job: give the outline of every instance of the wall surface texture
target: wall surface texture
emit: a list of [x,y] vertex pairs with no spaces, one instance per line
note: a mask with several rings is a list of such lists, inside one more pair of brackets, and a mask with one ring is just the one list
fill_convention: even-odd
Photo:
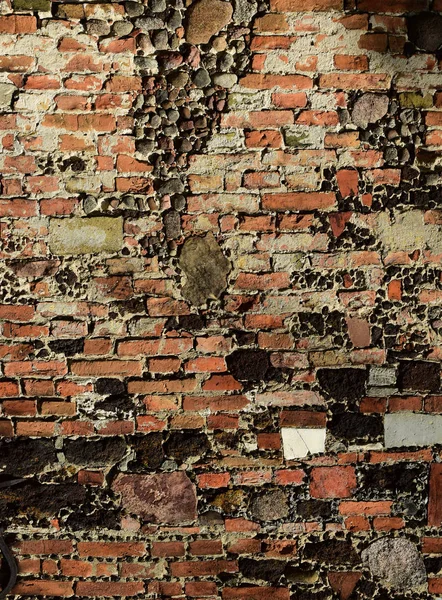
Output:
[[[440,373],[442,354],[442,0],[167,0],[101,1],[0,0],[0,526],[19,567],[14,597],[112,597],[229,600],[425,599],[442,597],[442,396]],[[11,573],[2,559],[0,577],[5,586]]]

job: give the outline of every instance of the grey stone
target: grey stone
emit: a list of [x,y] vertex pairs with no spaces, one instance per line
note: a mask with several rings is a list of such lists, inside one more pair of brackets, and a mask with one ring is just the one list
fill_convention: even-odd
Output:
[[238,80],[237,75],[228,73],[218,73],[213,76],[213,84],[226,88],[231,88],[236,84]]
[[373,576],[379,578],[386,585],[398,590],[410,590],[418,588],[425,584],[427,577],[424,562],[415,545],[408,540],[403,538],[383,538],[372,543],[366,550],[362,552],[362,558],[364,562],[369,568]]
[[208,233],[205,237],[195,237],[187,239],[183,246],[179,260],[179,264],[185,275],[186,280],[182,290],[183,295],[192,305],[199,306],[207,302],[207,300],[218,298],[227,286],[227,276],[230,271],[230,263],[222,252],[212,233]]
[[142,3],[131,1],[127,1],[129,2],[125,2],[125,9],[128,16],[132,17],[136,17],[142,15],[144,12],[144,7]]
[[436,13],[422,12],[419,14],[410,16],[407,21],[409,40],[419,48],[428,52],[435,52],[442,44],[442,15]]
[[206,69],[202,68],[201,68],[196,71],[196,72],[193,77],[193,84],[199,88],[203,88],[208,86],[211,82],[210,76]]
[[189,77],[187,73],[183,71],[179,71],[172,73],[168,78],[169,83],[176,88],[183,88],[187,83],[189,79]]
[[133,24],[127,21],[117,21],[113,24],[112,29],[112,34],[118,37],[121,37],[129,35],[132,32],[133,28]]
[[149,31],[157,29],[161,29],[163,26],[163,22],[160,18],[152,17],[144,17],[142,18],[138,18],[135,23],[136,27],[144,31]]
[[110,32],[110,25],[106,21],[97,19],[91,19],[86,22],[86,32],[90,35],[94,35],[99,36],[108,35]]
[[395,368],[371,366],[369,372],[369,376],[368,385],[373,386],[395,386],[397,377]]
[[195,487],[183,471],[148,475],[140,474],[119,474],[112,485],[113,490],[121,495],[123,508],[149,522],[173,525],[182,525],[192,523],[196,518],[196,511],[197,501]]
[[196,2],[192,3],[188,10],[188,20],[186,28],[186,38],[189,43],[194,44],[199,44],[208,43],[211,37],[216,34],[231,21],[233,10],[230,3],[220,0],[199,0]]
[[419,414],[404,412],[397,412],[399,413],[386,414],[384,422],[385,428],[385,447],[389,448],[394,447],[430,446],[442,443],[442,415],[430,414]]
[[264,495],[257,496],[253,500],[250,507],[250,511],[253,517],[262,521],[273,521],[285,518],[288,516],[289,512],[288,500],[286,494],[280,489],[267,491]]
[[176,211],[172,210],[165,214],[163,221],[164,222],[166,237],[168,239],[173,239],[178,238],[181,234],[181,219],[179,213]]
[[168,40],[168,35],[167,30],[163,29],[162,30],[156,31],[152,36],[152,42],[154,46],[157,50],[164,50],[168,49],[169,45]]
[[121,217],[116,218],[108,217],[93,217],[91,218],[61,218],[51,219],[49,229],[49,246],[52,253],[56,255],[71,255],[92,254],[102,252],[116,252],[122,249],[123,243],[123,221]]
[[359,127],[366,128],[369,123],[375,123],[387,114],[389,102],[389,98],[385,95],[370,93],[366,93],[357,100],[354,105],[352,115],[352,122]]
[[166,0],[151,0],[149,3],[149,8],[154,12],[162,12],[166,10],[167,6]]
[[253,17],[257,11],[257,4],[256,0],[235,0],[234,3],[235,8],[233,15],[233,19],[236,24],[240,24],[243,23],[248,24]]
[[429,248],[435,254],[442,252],[442,232],[440,226],[427,223],[425,223],[423,213],[417,210],[412,210],[405,212],[394,211],[390,214],[384,212],[379,214],[376,227],[378,237],[382,242],[386,251],[402,251],[410,253],[416,250],[423,250]]
[[178,178],[174,178],[169,180],[161,185],[160,190],[159,188],[159,193],[164,195],[169,194],[179,193],[184,191],[184,185],[182,181]]
[[0,108],[6,108],[11,106],[12,100],[13,95],[16,89],[15,85],[4,83],[0,83]]

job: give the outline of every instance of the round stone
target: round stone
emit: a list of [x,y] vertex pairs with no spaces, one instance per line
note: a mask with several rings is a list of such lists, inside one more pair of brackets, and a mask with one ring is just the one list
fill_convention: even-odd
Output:
[[227,73],[218,73],[213,76],[213,83],[221,87],[227,88],[227,89],[232,87],[237,83],[238,79],[235,74]]

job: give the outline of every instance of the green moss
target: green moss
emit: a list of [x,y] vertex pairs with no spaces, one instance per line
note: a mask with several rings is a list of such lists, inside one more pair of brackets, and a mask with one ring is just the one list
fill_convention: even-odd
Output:
[[431,94],[427,94],[423,97],[422,94],[414,92],[406,92],[399,94],[399,100],[402,107],[407,108],[416,108],[427,109],[433,107],[433,98]]

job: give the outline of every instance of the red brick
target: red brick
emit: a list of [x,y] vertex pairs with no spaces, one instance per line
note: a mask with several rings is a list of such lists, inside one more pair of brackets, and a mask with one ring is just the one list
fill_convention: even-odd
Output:
[[311,474],[310,491],[312,498],[343,498],[350,497],[355,490],[357,485],[355,471],[353,467],[317,467],[313,468]]

